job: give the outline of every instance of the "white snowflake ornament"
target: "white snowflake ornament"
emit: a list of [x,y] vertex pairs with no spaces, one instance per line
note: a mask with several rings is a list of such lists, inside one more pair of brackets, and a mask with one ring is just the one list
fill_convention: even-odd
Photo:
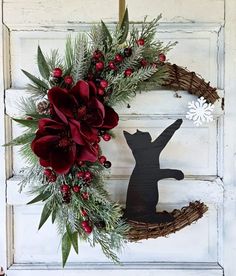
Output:
[[209,122],[213,121],[213,117],[212,113],[214,109],[214,105],[210,103],[207,103],[203,96],[200,98],[199,98],[195,101],[189,102],[188,105],[189,110],[187,113],[186,118],[190,120],[193,120],[193,123],[197,126],[203,125],[201,124],[205,122]]

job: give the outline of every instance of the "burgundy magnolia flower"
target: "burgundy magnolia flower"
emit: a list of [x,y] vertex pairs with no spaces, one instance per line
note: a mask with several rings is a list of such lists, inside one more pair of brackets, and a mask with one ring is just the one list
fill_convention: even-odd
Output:
[[40,159],[40,164],[45,167],[51,167],[55,171],[60,174],[64,174],[68,173],[70,169],[77,160],[82,161],[89,161],[94,162],[97,158],[98,150],[95,146],[88,144],[84,142],[78,129],[79,125],[74,124],[72,132],[68,124],[63,122],[58,120],[58,121],[47,118],[39,119],[39,128],[36,133],[36,137],[32,142],[31,147],[33,151]]
[[67,91],[62,89],[58,87],[54,87],[48,91],[48,98],[55,113],[64,123],[69,125],[72,132],[77,132],[78,137],[90,143],[94,143],[97,139],[98,135],[98,129],[111,129],[115,127],[118,123],[119,118],[117,113],[110,107],[104,106],[102,102],[97,99],[97,89],[95,85],[92,81],[87,82],[82,80],[80,80],[71,90]]

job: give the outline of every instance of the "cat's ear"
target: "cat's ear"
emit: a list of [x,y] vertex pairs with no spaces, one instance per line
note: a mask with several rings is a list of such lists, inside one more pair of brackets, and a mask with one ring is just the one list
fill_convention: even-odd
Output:
[[123,132],[123,133],[127,142],[129,142],[132,138],[132,134],[128,133],[130,132],[124,131]]

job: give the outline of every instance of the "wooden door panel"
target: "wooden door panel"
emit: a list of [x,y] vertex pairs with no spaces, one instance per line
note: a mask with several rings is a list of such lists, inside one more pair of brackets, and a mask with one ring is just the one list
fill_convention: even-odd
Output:
[[[202,200],[209,206],[209,210],[205,216],[196,223],[169,237],[128,244],[120,256],[125,265],[121,267],[109,263],[98,248],[92,248],[81,242],[79,256],[71,254],[67,270],[62,270],[60,266],[60,244],[55,227],[48,222],[38,233],[37,228],[42,205],[24,206],[30,199],[26,193],[18,194],[21,168],[26,165],[18,153],[18,149],[14,148],[9,169],[13,177],[7,181],[8,231],[8,255],[10,267],[7,276],[21,276],[36,275],[57,276],[92,275],[134,275],[187,276],[213,276],[223,275],[222,263],[223,231],[224,182],[222,178],[224,174],[223,158],[224,150],[224,113],[221,100],[216,104],[213,122],[197,128],[185,118],[188,102],[197,98],[182,91],[176,96],[174,91],[160,90],[138,95],[130,104],[130,108],[119,106],[117,110],[120,115],[120,123],[115,131],[116,139],[103,144],[103,150],[112,162],[113,166],[107,180],[107,188],[111,194],[112,199],[124,204],[129,176],[134,165],[134,161],[122,134],[124,129],[132,133],[137,129],[150,132],[154,138],[167,126],[179,117],[185,119],[181,129],[177,131],[161,155],[161,167],[181,169],[187,177],[182,181],[168,180],[160,181],[160,201],[159,210],[169,210],[186,205],[189,201]],[[69,1],[3,0],[3,19],[10,32],[10,45],[6,49],[10,54],[11,86],[5,94],[6,113],[13,117],[19,115],[17,108],[18,98],[27,95],[24,89],[29,80],[21,73],[20,68],[36,74],[36,51],[39,43],[44,52],[49,53],[51,48],[59,48],[60,53],[63,53],[65,40],[69,32],[73,37],[77,31],[88,31],[91,22],[98,21],[102,18],[110,23],[118,18],[118,2],[109,0],[96,1],[92,0],[85,1],[67,0]],[[167,55],[170,61],[196,71],[218,88],[220,96],[224,98],[224,32],[225,0],[205,0],[193,1],[185,0],[147,1],[127,0],[131,21],[141,21],[146,13],[150,19],[163,12],[163,19],[157,31],[157,37],[165,42],[178,40],[179,44]],[[13,138],[21,133],[22,129],[13,122],[12,132]],[[111,29],[115,26],[110,24]]]

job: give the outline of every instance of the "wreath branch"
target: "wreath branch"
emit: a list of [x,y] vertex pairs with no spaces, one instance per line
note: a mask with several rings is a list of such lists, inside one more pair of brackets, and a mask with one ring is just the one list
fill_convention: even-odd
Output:
[[216,88],[210,86],[210,82],[206,82],[202,77],[198,75],[194,72],[192,72],[185,68],[179,66],[175,64],[167,63],[166,62],[165,66],[168,73],[168,78],[166,78],[163,82],[163,86],[168,87],[169,89],[177,91],[178,90],[182,90],[187,91],[191,94],[195,95],[198,97],[203,97],[210,103],[214,103],[218,98],[219,100],[219,96],[216,91]]
[[[164,223],[153,224],[134,221],[129,220],[128,223],[131,227],[129,231],[127,236],[129,241],[134,241],[132,242],[139,241],[145,239],[163,237],[167,236],[172,233],[174,233],[180,230],[196,221],[202,217],[205,212],[207,212],[208,208],[203,202],[196,201],[191,203],[187,206],[180,209],[176,209],[169,213],[175,218],[172,222]],[[159,213],[165,213],[165,211]]]

